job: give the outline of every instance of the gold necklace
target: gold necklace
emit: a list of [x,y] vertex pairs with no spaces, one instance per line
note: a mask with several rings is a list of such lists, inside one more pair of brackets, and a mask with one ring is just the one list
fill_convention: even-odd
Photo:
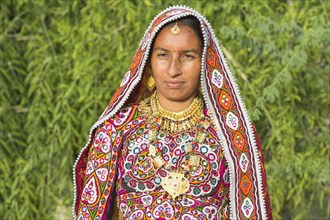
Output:
[[[161,184],[163,188],[172,198],[174,200],[179,196],[184,195],[189,190],[190,186],[189,179],[185,176],[185,172],[196,171],[200,164],[200,157],[191,151],[193,150],[192,145],[196,145],[204,142],[207,134],[200,131],[203,129],[208,129],[210,122],[204,117],[203,108],[203,104],[200,98],[194,98],[193,102],[186,110],[177,113],[171,112],[163,108],[158,101],[155,92],[151,97],[141,101],[139,108],[148,118],[149,130],[148,136],[149,140],[149,156],[153,159],[155,166],[159,169],[163,167],[168,171],[168,175],[165,177],[161,177]],[[178,133],[186,131],[195,131],[196,135],[192,144],[187,147],[186,152],[189,153],[189,161],[188,166],[184,166],[182,171],[177,170],[175,171],[171,169],[168,163],[164,160],[162,152],[157,146],[158,139],[157,137],[161,129],[167,133]]]
[[190,105],[186,110],[179,112],[171,112],[163,108],[159,102],[156,96],[156,92],[151,96],[150,103],[153,114],[160,118],[159,124],[161,129],[166,132],[175,133],[180,133],[186,131],[190,131],[196,129],[197,125],[200,121],[203,116],[203,103],[201,99],[197,97],[193,99],[192,103]]

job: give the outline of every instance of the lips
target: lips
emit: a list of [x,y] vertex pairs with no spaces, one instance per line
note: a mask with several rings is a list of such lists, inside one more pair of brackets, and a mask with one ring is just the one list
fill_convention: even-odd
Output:
[[182,81],[174,81],[168,80],[170,81],[164,81],[166,86],[171,89],[178,89],[185,83]]

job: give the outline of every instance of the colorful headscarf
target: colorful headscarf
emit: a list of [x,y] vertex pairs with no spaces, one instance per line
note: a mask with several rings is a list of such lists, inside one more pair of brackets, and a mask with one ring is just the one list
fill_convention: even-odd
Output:
[[91,129],[89,141],[80,153],[74,167],[74,179],[75,189],[73,215],[76,216],[77,202],[77,196],[80,196],[81,189],[77,183],[79,180],[78,176],[80,171],[77,168],[77,164],[86,162],[86,152],[90,146],[96,128],[115,114],[126,104],[138,101],[139,97],[144,97],[144,82],[146,65],[151,49],[152,43],[157,33],[165,24],[187,16],[194,16],[199,20],[204,40],[201,69],[201,84],[202,96],[205,103],[211,114],[211,117],[215,125],[222,147],[226,159],[230,170],[230,219],[272,219],[271,211],[265,178],[264,163],[255,131],[251,123],[233,76],[228,66],[211,26],[205,18],[198,12],[188,7],[182,6],[172,6],[163,11],[155,17],[147,29],[132,62],[121,83],[104,112]]

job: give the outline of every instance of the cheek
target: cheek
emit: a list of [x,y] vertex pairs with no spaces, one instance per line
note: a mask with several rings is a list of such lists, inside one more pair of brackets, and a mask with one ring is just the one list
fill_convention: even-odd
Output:
[[192,82],[195,88],[199,87],[200,83],[200,75],[198,74],[199,75],[195,75],[193,79],[193,82]]
[[200,68],[193,68],[195,69],[190,69],[190,71],[188,75],[187,73],[187,78],[189,81],[189,82],[191,89],[195,89],[194,90],[199,87],[200,83]]
[[159,70],[159,65],[156,61],[152,60],[151,61],[151,70],[154,77],[155,79],[157,77]]
[[152,65],[152,74],[154,78],[155,82],[156,85],[160,83],[162,80],[163,74],[161,74],[165,71],[163,69],[160,65],[154,64],[156,65]]
[[193,81],[198,81],[199,84],[200,75],[201,71],[201,65],[198,61],[198,63],[196,63],[190,67],[190,69],[188,70],[190,74],[190,78],[193,79],[195,80]]

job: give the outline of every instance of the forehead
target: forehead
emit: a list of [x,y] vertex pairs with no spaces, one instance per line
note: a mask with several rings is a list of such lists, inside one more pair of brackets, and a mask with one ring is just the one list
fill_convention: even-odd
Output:
[[200,50],[201,48],[200,44],[195,32],[194,31],[191,27],[185,25],[179,24],[180,32],[179,34],[175,35],[171,32],[171,30],[172,26],[168,26],[162,29],[159,33],[154,42],[154,48],[158,47],[169,50],[193,49],[197,49]]

